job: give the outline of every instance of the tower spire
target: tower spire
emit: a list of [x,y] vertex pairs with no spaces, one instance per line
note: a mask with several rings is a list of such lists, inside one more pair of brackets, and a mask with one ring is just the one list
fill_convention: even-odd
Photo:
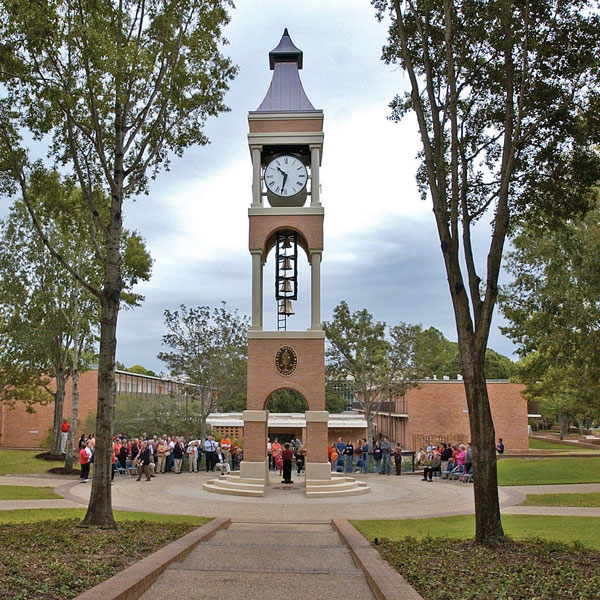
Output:
[[314,108],[303,88],[299,75],[299,71],[303,66],[303,52],[294,45],[286,27],[279,43],[269,54],[269,62],[273,75],[271,83],[266,95],[256,112],[321,112]]

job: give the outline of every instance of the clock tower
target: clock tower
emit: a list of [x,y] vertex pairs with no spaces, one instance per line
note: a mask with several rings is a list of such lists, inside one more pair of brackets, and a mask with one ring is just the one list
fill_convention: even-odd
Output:
[[[303,53],[294,45],[286,29],[277,47],[269,53],[269,65],[273,72],[271,84],[259,107],[248,115],[249,128],[248,141],[252,164],[252,200],[249,210],[249,248],[252,259],[252,319],[248,334],[247,410],[243,412],[244,430],[244,458],[239,473],[205,484],[205,490],[216,485],[221,493],[247,491],[249,495],[263,495],[269,480],[267,456],[268,412],[265,407],[271,394],[280,389],[293,389],[304,397],[308,406],[302,443],[307,450],[305,471],[307,495],[319,495],[323,486],[333,491],[331,468],[328,459],[328,413],[325,408],[325,335],[321,325],[320,292],[324,210],[320,198],[319,172],[323,149],[323,112],[312,105],[303,88],[299,74],[303,66]],[[263,321],[263,270],[268,257],[272,252],[275,262],[274,301],[277,307],[277,321],[270,330]],[[288,324],[294,320],[294,303],[303,293],[310,298],[310,323],[302,329],[292,329]],[[298,264],[305,259],[308,263],[310,274],[310,291],[298,290]],[[336,477],[336,482],[343,483],[348,492],[363,493],[369,489],[363,484]]]

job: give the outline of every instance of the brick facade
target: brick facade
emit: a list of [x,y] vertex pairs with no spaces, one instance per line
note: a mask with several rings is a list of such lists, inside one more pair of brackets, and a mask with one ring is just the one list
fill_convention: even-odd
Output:
[[249,117],[249,129],[250,133],[276,133],[321,132],[323,129],[323,118],[297,119],[258,119]]
[[[404,401],[397,400],[398,409],[379,415],[377,420],[378,432],[402,443],[404,448],[415,449],[429,441],[435,443],[439,441],[465,442],[470,440],[470,430],[465,389],[462,381],[421,381],[418,386],[409,390],[406,394]],[[487,386],[493,420],[497,438],[502,437],[507,450],[521,450],[528,449],[528,414],[527,403],[521,393],[524,389],[524,385],[502,381],[488,381]],[[406,418],[392,415],[401,413],[406,414]]]
[[[252,410],[263,410],[270,395],[278,389],[293,389],[300,393],[306,400],[310,410],[325,410],[324,339],[312,339],[268,338],[266,339],[248,339],[248,358],[247,409]],[[280,375],[275,366],[275,356],[280,347],[285,345],[292,347],[296,352],[298,360],[295,372],[289,376]]]
[[299,232],[298,242],[309,256],[310,251],[323,251],[323,214],[308,214],[300,215],[296,214],[284,217],[275,215],[253,215],[249,216],[250,225],[249,230],[249,251],[262,251],[264,261],[275,242],[275,234],[278,230],[289,229]]
[[[0,445],[5,447],[28,448],[40,448],[45,446],[52,429],[54,414],[54,402],[44,406],[35,406],[35,413],[28,413],[22,403],[17,403],[13,409],[0,402]],[[97,400],[97,371],[92,370],[79,375],[79,406],[78,425],[76,433],[77,439],[84,431],[85,421],[89,414],[95,412]],[[67,383],[63,411],[63,415],[70,420],[72,408],[72,398],[71,379]],[[88,431],[84,433],[92,433]]]

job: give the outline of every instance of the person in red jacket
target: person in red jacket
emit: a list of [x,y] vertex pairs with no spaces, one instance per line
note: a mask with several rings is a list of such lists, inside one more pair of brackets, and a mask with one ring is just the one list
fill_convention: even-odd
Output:
[[61,454],[65,454],[66,450],[66,444],[67,444],[70,425],[67,418],[63,418],[61,426]]
[[80,478],[82,483],[89,482],[90,462],[91,454],[92,454],[88,443],[85,447],[81,448],[79,455],[79,459],[81,472]]

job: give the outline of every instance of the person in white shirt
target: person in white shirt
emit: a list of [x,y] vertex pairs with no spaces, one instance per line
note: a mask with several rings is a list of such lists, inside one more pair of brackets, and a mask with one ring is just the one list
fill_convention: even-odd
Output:
[[226,458],[220,447],[217,447],[215,455],[215,463],[214,467],[220,472],[223,473],[224,470],[226,474],[230,474],[230,467]]
[[217,449],[218,445],[213,439],[211,435],[209,435],[204,443],[204,448],[206,456],[206,472],[214,471],[215,465],[215,456]]

